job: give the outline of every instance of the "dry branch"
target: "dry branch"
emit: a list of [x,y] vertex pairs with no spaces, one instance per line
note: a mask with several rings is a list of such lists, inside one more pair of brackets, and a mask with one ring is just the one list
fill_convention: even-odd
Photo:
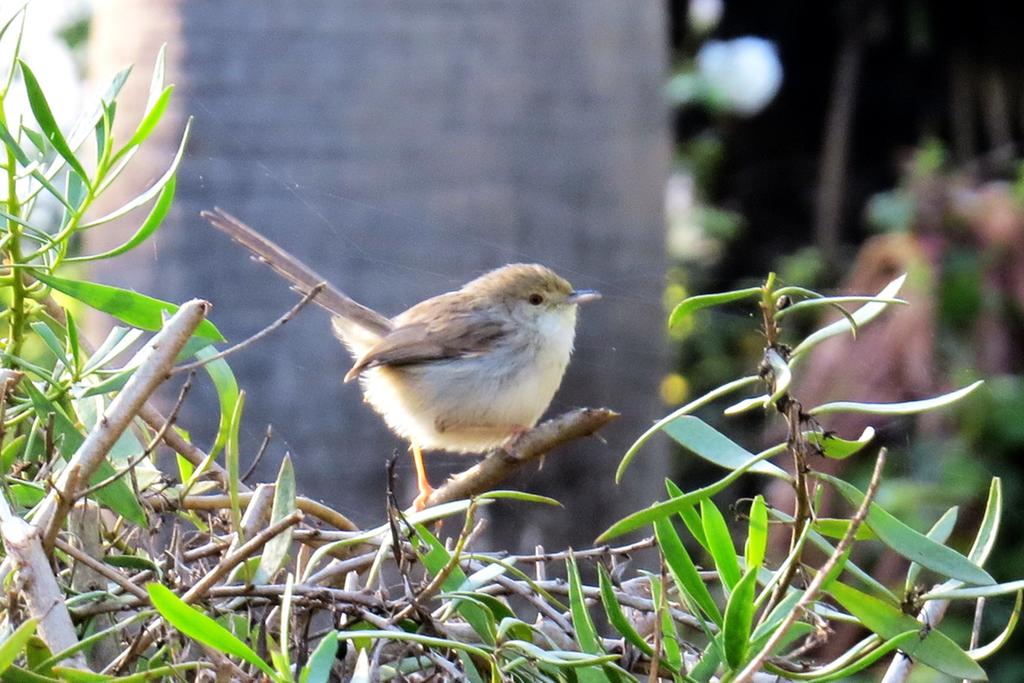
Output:
[[193,300],[186,303],[170,318],[161,331],[150,340],[137,356],[140,362],[136,371],[109,405],[62,472],[53,488],[32,520],[38,528],[45,529],[44,541],[51,544],[67,510],[61,501],[75,501],[80,482],[88,482],[91,476],[105,459],[109,451],[156,389],[165,381],[177,355],[206,316],[211,304],[200,300]]
[[535,461],[562,444],[594,433],[618,417],[618,413],[605,408],[581,408],[569,412],[545,422],[525,433],[508,446],[494,451],[474,466],[450,478],[447,482],[432,493],[427,501],[428,506],[469,498],[493,489],[525,465]]
[[[51,652],[58,653],[78,645],[76,632],[64,602],[64,596],[51,569],[37,529],[17,516],[9,516],[0,525],[0,531],[9,557],[17,568],[22,590],[30,615],[38,620],[38,633]],[[87,664],[81,653],[76,653],[66,660],[74,668],[87,669]]]

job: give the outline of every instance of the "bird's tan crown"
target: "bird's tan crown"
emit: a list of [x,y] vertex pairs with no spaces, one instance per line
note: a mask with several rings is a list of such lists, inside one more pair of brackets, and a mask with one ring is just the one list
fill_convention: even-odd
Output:
[[570,283],[549,268],[538,264],[510,264],[491,271],[469,282],[462,288],[464,292],[496,298],[526,298],[536,293],[565,297],[571,294],[573,289]]

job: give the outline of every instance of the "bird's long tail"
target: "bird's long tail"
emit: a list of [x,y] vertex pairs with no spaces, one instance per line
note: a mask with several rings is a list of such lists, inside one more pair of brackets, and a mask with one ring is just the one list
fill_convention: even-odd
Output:
[[392,330],[392,323],[384,316],[369,308],[358,303],[334,287],[322,277],[291,254],[240,220],[216,206],[212,211],[202,211],[200,215],[211,224],[250,251],[254,259],[264,262],[280,275],[291,283],[294,290],[306,295],[317,285],[324,284],[323,288],[313,301],[335,315],[355,324],[376,336],[383,336]]

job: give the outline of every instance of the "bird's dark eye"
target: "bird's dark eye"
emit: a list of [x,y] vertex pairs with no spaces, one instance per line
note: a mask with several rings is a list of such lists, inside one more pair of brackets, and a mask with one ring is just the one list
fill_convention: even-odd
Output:
[[529,296],[528,301],[530,304],[536,306],[542,304],[545,298],[539,293],[534,293]]

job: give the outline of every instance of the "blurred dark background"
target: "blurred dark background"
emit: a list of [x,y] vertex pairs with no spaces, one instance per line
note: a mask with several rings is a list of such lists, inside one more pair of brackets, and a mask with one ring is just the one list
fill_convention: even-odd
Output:
[[[666,471],[690,489],[716,474],[688,457],[666,459],[668,443],[656,439],[639,458],[625,489],[614,488],[610,476],[622,451],[650,422],[692,396],[755,368],[763,342],[747,309],[706,312],[666,336],[665,311],[688,294],[754,285],[773,269],[782,280],[830,292],[874,292],[899,273],[911,274],[903,295],[913,303],[852,339],[826,345],[795,388],[806,405],[836,397],[876,401],[917,399],[985,378],[984,389],[955,410],[880,424],[879,443],[893,448],[880,502],[919,530],[929,528],[949,506],[960,506],[953,546],[968,548],[991,477],[1001,476],[1005,494],[1004,529],[990,569],[1002,581],[1020,577],[1020,456],[1024,442],[1024,174],[1024,52],[1018,36],[1024,5],[991,0],[963,3],[918,0],[748,3],[724,0],[505,2],[222,2],[110,0],[93,4],[82,61],[98,81],[130,61],[147,68],[161,43],[168,43],[168,79],[178,85],[163,150],[151,149],[136,189],[163,171],[187,115],[196,119],[172,218],[149,255],[96,274],[97,279],[175,300],[198,295],[214,300],[216,322],[235,340],[259,330],[296,300],[281,283],[200,223],[198,210],[220,204],[275,238],[359,300],[391,313],[506,261],[543,260],[580,286],[601,288],[607,298],[582,316],[577,355],[551,412],[577,405],[608,405],[624,413],[614,430],[549,459],[544,468],[512,484],[565,500],[565,511],[502,508],[492,515],[492,532],[510,546],[586,544],[608,523],[657,497]],[[286,450],[295,454],[300,487],[364,523],[377,520],[383,505],[384,459],[401,445],[340,381],[349,360],[329,336],[327,317],[309,310],[273,337],[231,360],[249,398],[244,427],[250,455],[270,422],[276,435],[260,475],[269,477]],[[209,390],[193,397],[183,422],[201,440],[212,436],[216,418]],[[723,427],[751,448],[774,437],[750,417]],[[1020,648],[1009,647],[989,670],[991,680],[1016,680]],[[987,638],[1005,624],[1013,601],[1000,599],[986,607]],[[428,459],[434,479],[465,466],[464,459],[439,454]],[[954,610],[942,626],[965,643],[971,615]],[[883,558],[876,572],[896,584],[906,565]],[[850,419],[825,426],[852,437],[865,423]],[[138,76],[128,84],[141,106],[147,83]],[[793,336],[821,322],[804,318],[789,324]],[[403,459],[400,477],[411,483],[411,468]],[[845,474],[865,478],[854,461]],[[722,425],[716,410],[701,416]]]

